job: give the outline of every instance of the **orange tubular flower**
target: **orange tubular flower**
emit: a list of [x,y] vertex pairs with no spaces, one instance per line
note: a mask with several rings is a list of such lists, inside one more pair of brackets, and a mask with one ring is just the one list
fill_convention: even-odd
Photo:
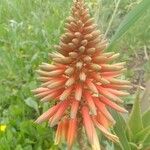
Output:
[[61,38],[60,44],[56,47],[58,52],[54,52],[49,56],[53,59],[53,64],[44,63],[40,66],[40,70],[37,71],[39,75],[39,79],[42,83],[40,88],[33,90],[36,97],[40,98],[42,102],[49,102],[56,99],[55,105],[37,119],[36,122],[40,123],[44,121],[48,121],[51,127],[57,125],[56,137],[55,142],[57,145],[63,139],[67,140],[68,149],[71,149],[77,135],[78,128],[84,127],[86,133],[93,150],[99,150],[100,148],[96,131],[96,126],[109,139],[115,142],[119,140],[117,136],[109,133],[108,129],[110,126],[115,124],[115,121],[107,109],[107,106],[119,112],[123,113],[127,112],[124,108],[120,107],[118,103],[124,102],[118,97],[128,95],[124,90],[130,88],[129,81],[120,80],[118,77],[125,71],[124,67],[125,63],[118,63],[112,64],[111,62],[120,55],[113,52],[103,52],[107,45],[107,39],[106,41],[94,22],[94,19],[90,17],[89,12],[84,3],[84,0],[75,0],[72,10],[72,15],[67,20],[65,27],[65,34]]

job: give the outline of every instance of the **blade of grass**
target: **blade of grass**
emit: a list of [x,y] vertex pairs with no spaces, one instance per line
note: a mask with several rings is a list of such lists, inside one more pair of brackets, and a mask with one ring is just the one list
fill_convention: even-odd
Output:
[[128,13],[125,18],[120,25],[117,30],[113,37],[112,36],[110,44],[108,48],[110,49],[114,46],[115,42],[121,38],[135,23],[148,9],[149,7],[150,9],[150,0],[143,0],[142,2],[138,4],[135,8]]
[[128,123],[129,126],[132,132],[134,137],[133,137],[134,139],[135,135],[143,129],[142,116],[141,114],[140,103],[139,93],[138,92],[137,98],[135,100],[132,111],[130,115],[130,117]]
[[118,9],[119,5],[121,1],[122,0],[118,0],[115,6],[115,8],[111,18],[109,22],[108,26],[104,35],[104,37],[106,37],[109,31],[114,19],[116,15],[116,13]]

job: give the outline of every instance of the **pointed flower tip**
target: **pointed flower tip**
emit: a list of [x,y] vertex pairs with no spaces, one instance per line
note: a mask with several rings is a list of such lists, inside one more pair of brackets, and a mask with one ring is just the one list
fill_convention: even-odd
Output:
[[124,109],[124,113],[128,114],[130,112],[128,110]]
[[39,124],[43,122],[41,121],[38,119],[33,122],[37,124]]
[[55,140],[54,141],[55,145],[57,145],[61,142],[62,136],[62,125],[63,125],[61,121],[59,124],[58,122],[57,130],[55,136]]
[[120,108],[120,112],[123,113],[128,114],[130,112],[128,110],[124,109],[124,108],[119,106]]
[[51,128],[57,125],[58,122],[53,122],[49,123],[49,125]]
[[70,119],[69,122],[68,135],[67,137],[68,149],[72,150],[71,149],[72,147],[76,137],[77,127],[77,118],[73,118],[75,119]]
[[33,92],[33,93],[37,91],[34,89],[30,91]]
[[120,140],[118,136],[114,135],[115,139],[115,142],[118,143],[120,142]]

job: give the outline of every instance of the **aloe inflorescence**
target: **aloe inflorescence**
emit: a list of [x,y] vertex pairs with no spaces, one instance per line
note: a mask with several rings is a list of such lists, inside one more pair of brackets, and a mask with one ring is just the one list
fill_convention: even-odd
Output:
[[44,63],[40,65],[40,69],[37,71],[40,77],[38,78],[42,83],[41,87],[34,90],[35,96],[41,99],[42,102],[50,102],[55,100],[55,105],[53,106],[39,117],[35,122],[40,123],[44,121],[48,121],[51,127],[57,126],[55,141],[57,145],[62,139],[66,139],[68,147],[70,150],[78,134],[78,128],[83,127],[93,150],[99,150],[100,148],[98,137],[95,128],[98,128],[109,139],[115,142],[119,141],[118,137],[112,134],[108,131],[109,127],[115,124],[115,121],[107,109],[107,106],[119,112],[128,112],[117,104],[124,102],[118,97],[128,95],[128,93],[123,91],[124,90],[130,88],[130,82],[118,78],[126,69],[124,68],[125,62],[117,63],[112,63],[120,55],[113,52],[104,52],[108,43],[107,41],[98,29],[97,24],[94,23],[94,19],[90,17],[89,12],[84,3],[84,0],[75,0],[72,9],[72,14],[67,18],[67,22],[65,25],[65,33],[61,37],[59,45],[55,46],[57,51],[49,54],[53,61],[53,64]]

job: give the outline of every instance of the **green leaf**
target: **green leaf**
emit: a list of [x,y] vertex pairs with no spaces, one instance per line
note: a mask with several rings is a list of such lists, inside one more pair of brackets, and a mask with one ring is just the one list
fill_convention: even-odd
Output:
[[118,28],[116,32],[112,38],[110,44],[108,48],[112,48],[117,40],[123,36],[135,23],[148,9],[149,7],[150,9],[150,0],[144,0],[140,3],[132,10],[127,14],[122,22]]
[[143,126],[145,127],[150,126],[150,109],[144,113],[142,117]]
[[131,148],[128,142],[128,141],[125,131],[127,128],[127,126],[125,121],[122,116],[118,113],[113,111],[113,116],[116,121],[116,123],[114,127],[114,130],[117,135],[118,136],[120,141],[120,145],[121,149],[126,150],[131,150]]
[[135,135],[143,129],[142,118],[141,114],[140,105],[139,94],[135,100],[131,114],[129,118],[129,123],[128,121],[129,127],[131,130],[133,134],[133,137]]
[[37,102],[35,101],[30,97],[28,98],[25,100],[24,100],[26,104],[27,105],[32,108],[39,114],[39,111]]
[[150,133],[150,126],[149,126],[145,128],[136,135],[136,139],[134,140],[139,141],[144,141]]
[[145,150],[149,150],[150,148],[150,133],[146,138],[143,143],[143,149]]

